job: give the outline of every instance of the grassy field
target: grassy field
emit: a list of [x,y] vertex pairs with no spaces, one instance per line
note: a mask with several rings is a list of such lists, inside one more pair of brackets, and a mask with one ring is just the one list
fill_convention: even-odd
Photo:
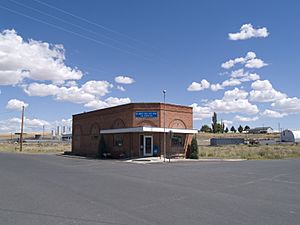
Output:
[[[22,152],[25,153],[58,153],[67,151],[71,151],[71,144],[69,143],[23,143],[23,147]],[[20,148],[19,144],[9,143],[0,143],[0,152],[20,152]]]
[[210,138],[228,138],[232,137],[237,138],[243,138],[246,140],[254,139],[255,140],[279,140],[280,136],[280,133],[266,134],[248,134],[232,133],[222,134],[202,133],[197,134],[197,138],[199,149],[199,154],[200,158],[224,158],[228,159],[232,158],[249,159],[277,159],[292,158],[296,158],[300,157],[300,145],[292,144],[284,144],[262,145],[234,145],[214,146],[210,146]]
[[278,144],[274,145],[238,145],[216,146],[199,146],[199,154],[200,158],[224,158],[228,159],[232,158],[239,159],[277,159],[292,158],[296,158],[300,157],[300,145],[292,144],[291,145],[285,144]]

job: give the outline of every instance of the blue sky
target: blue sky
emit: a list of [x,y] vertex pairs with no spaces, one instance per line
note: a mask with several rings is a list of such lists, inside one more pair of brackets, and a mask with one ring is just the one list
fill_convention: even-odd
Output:
[[[299,3],[294,1],[240,1],[67,1],[31,0],[3,0],[0,4],[0,91],[0,132],[14,132],[19,129],[20,105],[26,104],[26,130],[41,130],[42,124],[49,130],[59,124],[69,124],[72,115],[81,112],[131,102],[159,102],[163,100],[162,90],[167,89],[167,102],[178,104],[194,106],[194,127],[199,129],[201,125],[210,123],[212,111],[216,111],[219,119],[229,125],[271,126],[277,130],[279,122],[282,128],[300,129],[299,55],[300,25]],[[230,40],[230,33],[234,34]]]

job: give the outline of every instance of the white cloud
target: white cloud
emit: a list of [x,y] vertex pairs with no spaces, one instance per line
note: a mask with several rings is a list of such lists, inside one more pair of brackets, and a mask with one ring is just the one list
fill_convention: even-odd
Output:
[[33,83],[23,87],[25,92],[30,96],[54,96],[56,100],[62,101],[66,101],[75,103],[80,104],[89,104],[87,103],[98,101],[98,96],[102,96],[106,95],[113,86],[113,85],[106,81],[88,81],[80,87],[75,86],[67,87],[60,87],[56,85],[52,84],[45,84]]
[[219,90],[224,89],[222,85],[218,83],[219,84],[211,84],[211,90],[215,92]]
[[248,93],[246,91],[238,89],[239,88],[235,88],[232,90],[226,91],[224,94],[224,95],[223,99],[225,100],[229,100],[246,99],[248,95]]
[[266,64],[263,60],[259,59],[250,59],[252,60],[248,60],[245,65],[245,67],[250,68],[261,68],[268,65],[269,64]]
[[262,80],[264,81],[258,80],[254,82],[253,82],[251,86],[253,90],[250,93],[250,100],[254,102],[273,102],[278,100],[283,99],[287,97],[286,94],[280,92],[274,89],[273,88],[271,83],[267,80]]
[[199,83],[195,82],[191,82],[193,83],[186,89],[189,91],[200,91],[206,89],[208,89],[210,87],[210,83],[205,79],[204,79]]
[[96,81],[92,80],[85,83],[81,88],[84,92],[92,94],[99,96],[103,96],[109,93],[109,88],[112,88],[113,86],[113,85],[106,81]]
[[115,81],[116,83],[125,84],[130,84],[134,83],[134,79],[130,77],[124,76],[117,76],[116,78],[115,76]]
[[263,60],[256,58],[256,54],[253,52],[248,52],[245,57],[238,57],[240,58],[231,59],[228,61],[224,63],[222,63],[221,67],[225,69],[229,69],[233,67],[237,64],[245,64],[245,67],[248,68],[261,68],[268,65]]
[[211,111],[213,111],[225,113],[237,113],[254,114],[258,113],[258,109],[256,105],[252,105],[246,98],[248,95],[248,93],[244,91],[237,88],[235,88],[235,89],[227,91],[224,93],[224,97],[221,99],[217,99],[207,104]]
[[240,31],[241,32],[235,33],[229,33],[228,35],[230,40],[244,40],[249,39],[255,37],[255,38],[262,37],[264,38],[268,36],[269,34],[269,33],[266,27],[260,28],[257,29],[253,28],[252,24],[245,24],[241,26]]
[[[19,118],[13,118],[9,119],[0,121],[0,131],[1,133],[5,133],[12,132],[12,133],[19,132],[20,130],[21,123],[21,119]],[[49,126],[50,124],[50,123],[44,120],[38,119],[31,119],[25,118],[24,123],[24,131],[26,132],[37,131],[35,130],[41,131],[43,126]]]
[[56,95],[59,91],[60,88],[58,86],[51,84],[44,84],[36,83],[32,83],[27,86],[23,86],[25,93],[29,95],[30,96],[45,96]]
[[278,100],[271,104],[272,107],[277,110],[284,113],[300,113],[300,99],[296,97],[291,98],[287,97]]
[[16,110],[22,110],[23,105],[25,108],[28,107],[28,104],[20,100],[16,99],[12,99],[10,100],[9,100],[6,106],[7,109]]
[[86,93],[83,89],[76,87],[72,87],[68,88],[64,87],[61,87],[57,93],[55,97],[56,97],[56,100],[60,101],[64,101],[71,102],[79,104],[83,104],[93,100],[96,99],[96,96],[87,92]]
[[243,68],[241,69],[235,70],[231,72],[230,77],[229,79],[222,82],[222,84],[211,84],[211,90],[213,91],[217,91],[229,86],[236,86],[241,85],[242,82],[254,81],[260,79],[260,77],[258,74],[254,73],[245,72]]
[[241,82],[253,81],[261,79],[259,78],[261,77],[257,74],[255,73],[252,73],[248,74],[245,76],[241,78],[240,79]]
[[282,113],[275,111],[267,109],[262,113],[261,114],[261,115],[266,117],[273,118],[281,118],[288,115],[287,113]]
[[76,68],[71,68],[65,65],[65,51],[63,45],[53,45],[46,42],[36,41],[31,39],[28,41],[24,41],[22,37],[17,34],[15,30],[4,30],[0,35],[0,85],[15,85],[21,83],[25,78],[38,81],[51,81],[54,83],[63,83],[67,80],[76,80],[81,79],[83,75],[81,71]]
[[259,119],[260,118],[256,116],[254,117],[245,117],[237,115],[235,116],[235,120],[242,122],[253,122]]
[[233,122],[234,121],[224,120],[222,121],[225,127],[229,127]]
[[223,81],[222,83],[222,87],[232,86],[236,86],[242,84],[240,83],[242,82],[237,79],[232,79],[231,77],[231,79]]
[[116,88],[119,90],[124,92],[125,91],[127,90],[122,86],[118,85],[117,86]]
[[123,98],[109,97],[103,101],[99,99],[96,99],[89,102],[84,105],[86,107],[93,109],[100,109],[104,108],[111,107],[119,105],[126,104],[130,103],[132,101],[128,98]]
[[193,107],[193,114],[194,120],[201,120],[206,118],[210,118],[211,117],[213,113],[210,109],[209,107],[203,107],[197,104],[198,103],[194,103],[189,106]]

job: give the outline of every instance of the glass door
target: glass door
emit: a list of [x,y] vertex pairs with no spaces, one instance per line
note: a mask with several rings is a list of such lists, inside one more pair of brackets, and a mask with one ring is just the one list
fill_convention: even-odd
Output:
[[153,154],[153,137],[151,136],[144,136],[144,156],[152,156]]

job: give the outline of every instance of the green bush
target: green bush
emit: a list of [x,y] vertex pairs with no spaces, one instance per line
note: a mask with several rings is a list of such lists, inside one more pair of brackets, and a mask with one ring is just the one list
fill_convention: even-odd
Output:
[[196,137],[193,137],[191,144],[191,146],[190,159],[197,159],[199,158],[198,145]]

